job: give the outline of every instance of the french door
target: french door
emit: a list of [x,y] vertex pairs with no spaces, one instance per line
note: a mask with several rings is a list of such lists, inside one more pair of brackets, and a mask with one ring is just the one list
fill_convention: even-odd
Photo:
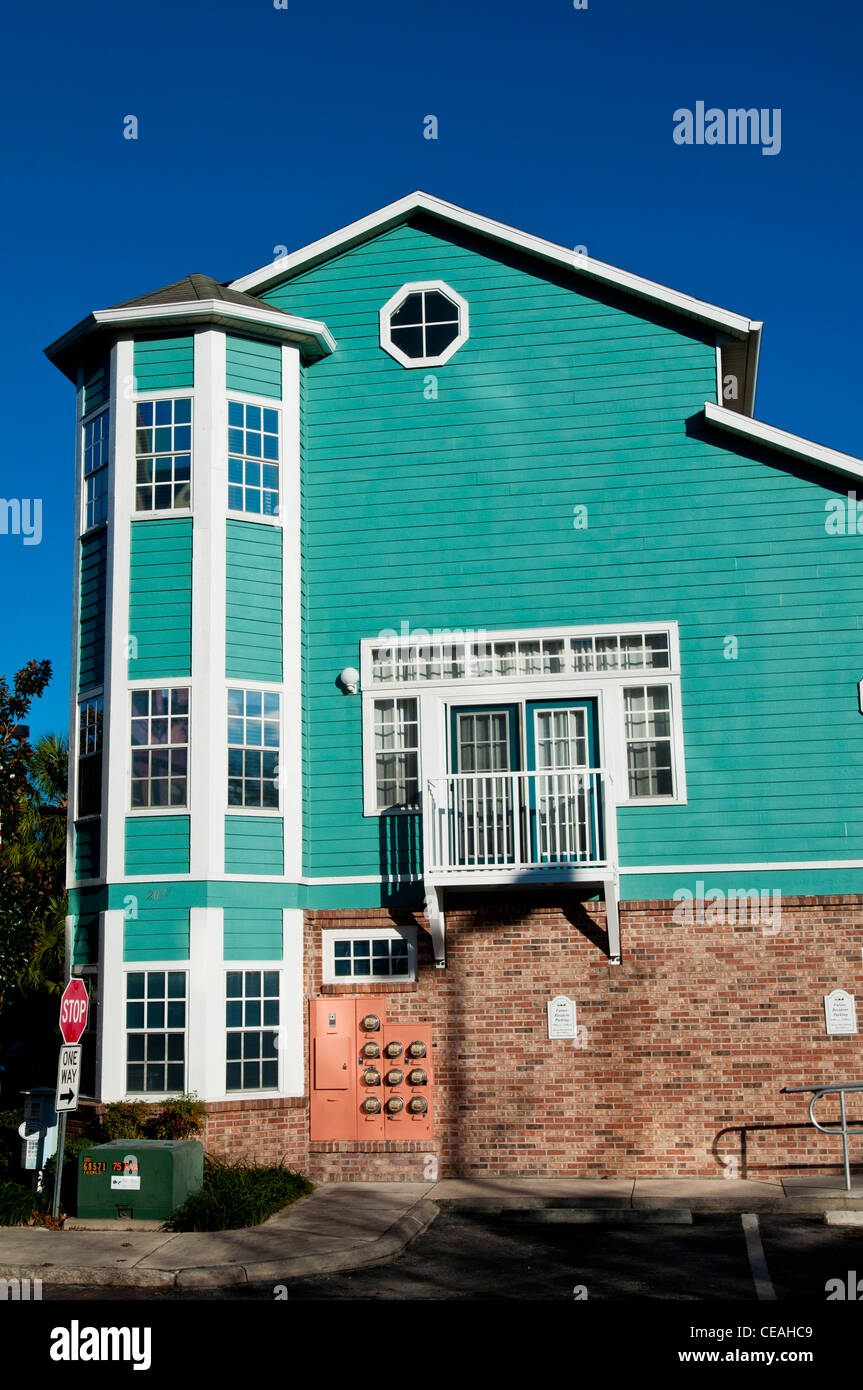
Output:
[[527,766],[535,774],[528,779],[527,798],[529,812],[531,851],[534,862],[539,864],[590,863],[601,857],[602,824],[598,780],[594,770],[597,766],[597,713],[595,700],[530,702],[526,706]]
[[512,704],[480,708],[462,708],[452,710],[451,744],[454,852],[458,864],[492,867],[516,863],[516,816],[519,812],[518,782],[511,776],[519,768],[519,732],[518,707]]

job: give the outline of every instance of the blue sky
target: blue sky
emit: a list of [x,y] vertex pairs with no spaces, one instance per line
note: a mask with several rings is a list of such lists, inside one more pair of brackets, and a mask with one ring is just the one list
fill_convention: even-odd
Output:
[[[43,499],[42,544],[0,534],[0,672],[9,675],[28,659],[48,657],[55,663],[55,681],[32,715],[33,734],[67,725],[72,565],[73,389],[41,355],[44,346],[88,313],[196,271],[229,280],[269,261],[277,244],[294,249],[418,187],[470,208],[735,311],[766,320],[756,416],[854,455],[863,453],[859,409],[861,146],[860,56],[863,27],[859,0],[728,0],[719,7],[683,0],[592,0],[580,11],[568,0],[362,0],[289,0],[285,11],[264,0],[64,5],[48,2],[6,11],[0,95],[4,201],[5,322],[0,341],[0,375],[5,403],[0,496]],[[744,106],[781,110],[781,151],[772,157],[753,147],[675,145],[673,111],[700,101],[722,109]],[[423,117],[438,116],[439,139],[423,139]],[[137,115],[139,140],[123,139],[123,120]]]

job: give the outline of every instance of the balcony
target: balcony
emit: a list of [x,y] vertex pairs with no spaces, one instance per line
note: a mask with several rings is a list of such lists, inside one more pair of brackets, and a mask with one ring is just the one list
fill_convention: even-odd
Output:
[[424,813],[426,882],[442,885],[552,881],[598,881],[612,877],[614,867],[608,856],[609,780],[604,768],[589,768],[577,770],[480,773],[454,773],[428,781]]

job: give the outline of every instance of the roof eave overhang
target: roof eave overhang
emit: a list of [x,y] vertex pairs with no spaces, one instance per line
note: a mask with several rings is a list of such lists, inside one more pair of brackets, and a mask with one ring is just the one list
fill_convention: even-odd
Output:
[[86,341],[120,337],[125,330],[191,327],[196,328],[209,324],[251,333],[257,337],[299,346],[306,361],[315,361],[335,351],[336,343],[325,323],[262,307],[258,310],[217,299],[110,309],[93,312],[45,349],[46,357],[72,380],[76,379],[77,364]]
[[519,249],[556,266],[565,267],[590,280],[625,291],[739,338],[746,339],[760,331],[760,323],[676,291],[571,250],[421,192],[415,192],[331,234],[232,282],[230,288],[247,293],[260,294],[289,278],[379,235],[422,211],[463,229],[468,229],[495,242]]
[[706,402],[704,406],[704,416],[707,423],[751,442],[774,449],[786,455],[812,464],[816,464],[847,477],[863,479],[863,460],[837,451],[756,420],[712,402]]

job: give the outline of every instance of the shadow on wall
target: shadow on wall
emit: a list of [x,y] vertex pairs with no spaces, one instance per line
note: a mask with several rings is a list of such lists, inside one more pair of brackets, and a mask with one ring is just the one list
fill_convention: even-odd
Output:
[[[796,1123],[756,1124],[727,1127],[716,1134],[712,1146],[712,1152],[723,1177],[742,1179],[764,1177],[772,1173],[803,1174],[809,1172],[826,1175],[834,1173],[844,1178],[841,1138],[837,1136],[838,1155],[825,1136],[819,1136],[809,1122]],[[772,1162],[761,1159],[752,1150],[763,1136],[778,1138],[790,1134],[797,1136],[804,1135],[814,1140],[821,1137],[825,1140],[823,1154],[811,1162],[796,1161]],[[863,1165],[850,1163],[851,1173],[863,1173]],[[777,1146],[772,1145],[774,1154]]]

